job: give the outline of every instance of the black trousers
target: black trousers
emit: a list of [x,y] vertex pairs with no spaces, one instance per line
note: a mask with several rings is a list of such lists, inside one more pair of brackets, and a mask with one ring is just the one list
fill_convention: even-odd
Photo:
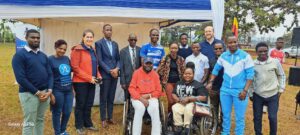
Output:
[[[211,108],[213,116],[213,119],[218,122],[218,126],[222,126],[222,112],[219,108],[221,107],[220,102],[220,90],[212,90],[212,91],[209,96],[210,96],[210,100]],[[219,111],[221,111],[221,115],[219,118]]]
[[95,84],[87,83],[73,83],[74,89],[76,94],[75,95],[76,102],[75,107],[75,125],[76,129],[79,129],[85,127],[92,127],[93,125],[91,118],[91,109],[93,105],[94,101],[95,93]]
[[102,84],[100,84],[100,113],[101,121],[103,121],[107,120],[112,119],[113,109],[115,95],[117,83],[118,79],[113,79],[113,78],[111,79],[104,79],[102,80]]

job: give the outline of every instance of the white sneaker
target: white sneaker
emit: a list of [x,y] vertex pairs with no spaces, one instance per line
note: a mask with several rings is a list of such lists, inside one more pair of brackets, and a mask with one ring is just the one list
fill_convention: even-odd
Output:
[[267,111],[268,107],[267,106],[263,106],[263,113],[267,113]]

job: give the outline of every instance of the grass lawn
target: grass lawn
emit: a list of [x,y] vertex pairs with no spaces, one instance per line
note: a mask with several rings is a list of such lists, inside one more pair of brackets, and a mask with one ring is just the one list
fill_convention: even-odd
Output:
[[[0,135],[8,135],[21,134],[22,127],[21,126],[23,119],[23,115],[20,104],[18,96],[18,87],[15,83],[15,79],[13,73],[11,65],[11,60],[15,50],[14,44],[5,44],[7,45],[0,44],[0,50],[2,57],[0,57],[0,123]],[[298,91],[300,87],[292,86],[287,85],[286,91],[282,96],[280,100],[280,104],[278,116],[278,135],[300,135],[300,120],[297,120],[294,114],[295,106],[295,96]],[[105,131],[100,128],[100,132],[94,133],[90,132],[87,134],[91,135],[95,134],[96,135],[117,135],[121,134],[122,121],[123,105],[116,105],[114,111],[114,119],[119,123],[115,126],[111,126]],[[253,124],[252,103],[249,101],[246,117],[246,122],[245,135],[253,135],[254,133]],[[45,135],[52,135],[53,133],[52,123],[50,109],[46,112],[45,127]],[[92,114],[92,118],[94,122],[95,126],[100,127],[100,122],[99,118],[100,116],[98,107],[93,107]],[[72,135],[76,134],[74,126],[74,115],[73,111],[68,125],[67,131]],[[268,134],[269,129],[267,115],[266,113],[263,117],[263,134]],[[289,68],[293,63],[295,59],[287,59],[287,64],[284,64],[284,68],[287,75],[288,75]],[[143,135],[150,134],[149,128],[146,129],[148,130],[143,132]],[[234,130],[234,121],[232,121],[232,134]],[[300,115],[300,111],[298,111],[299,116]]]

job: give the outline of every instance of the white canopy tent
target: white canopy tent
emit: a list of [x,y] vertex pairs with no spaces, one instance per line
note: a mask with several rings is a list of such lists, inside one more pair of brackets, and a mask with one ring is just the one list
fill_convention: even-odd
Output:
[[0,0],[0,19],[17,19],[21,21],[39,26],[41,31],[41,49],[49,55],[54,53],[53,44],[58,39],[65,39],[70,46],[75,45],[80,42],[83,30],[88,29],[92,29],[95,33],[95,39],[98,40],[103,36],[101,31],[104,24],[108,23],[113,26],[113,39],[119,43],[120,48],[127,46],[127,38],[129,33],[134,33],[138,35],[138,46],[150,41],[149,40],[149,30],[152,28],[159,28],[181,22],[209,21],[213,21],[213,25],[215,30],[215,37],[220,39],[222,34],[224,18],[224,0],[91,0],[87,1],[75,0],[49,0],[45,1],[33,0]]

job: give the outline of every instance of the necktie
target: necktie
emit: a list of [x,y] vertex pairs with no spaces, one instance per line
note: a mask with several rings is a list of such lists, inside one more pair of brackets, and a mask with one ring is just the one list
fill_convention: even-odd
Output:
[[136,64],[135,63],[136,57],[135,50],[136,49],[132,48],[132,63],[133,69],[136,69]]

